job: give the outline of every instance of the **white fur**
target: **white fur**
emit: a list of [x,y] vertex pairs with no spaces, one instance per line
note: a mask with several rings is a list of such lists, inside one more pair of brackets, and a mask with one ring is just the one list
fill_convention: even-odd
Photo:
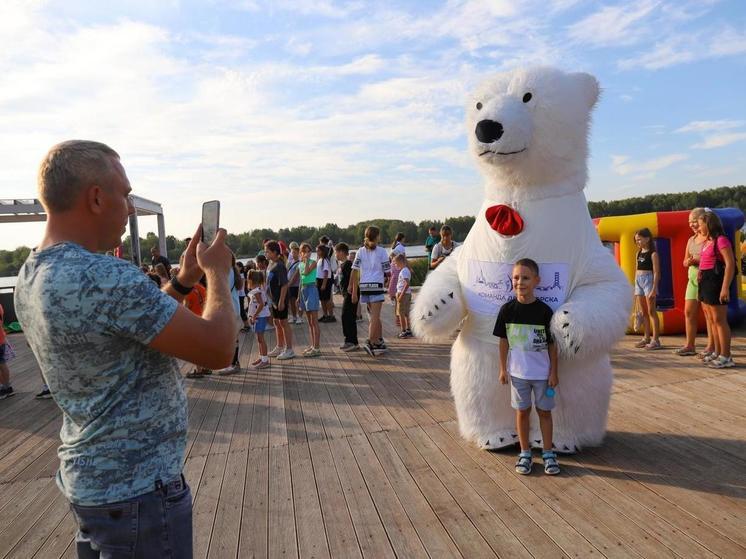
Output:
[[[625,330],[631,302],[631,287],[607,250],[601,245],[589,215],[583,190],[587,179],[587,138],[590,114],[599,94],[597,80],[588,74],[570,74],[549,68],[530,68],[494,76],[479,87],[469,102],[466,121],[471,151],[485,177],[485,200],[465,241],[426,281],[413,305],[412,324],[416,334],[426,340],[444,339],[460,325],[462,330],[453,346],[451,361],[451,385],[462,435],[485,448],[497,448],[515,443],[514,413],[510,405],[510,389],[498,383],[498,345],[492,333],[496,316],[470,307],[466,293],[470,280],[468,263],[512,263],[527,256],[541,263],[561,263],[570,266],[565,301],[556,311],[550,327],[560,350],[559,379],[554,416],[554,442],[558,450],[572,451],[583,445],[599,445],[604,435],[612,380],[608,351]],[[525,222],[524,231],[513,237],[505,237],[493,231],[484,216],[487,207],[504,203],[518,210]],[[482,144],[475,135],[476,124],[484,118],[502,123],[504,133],[497,141]],[[532,440],[540,440],[536,416],[532,418]],[[528,103],[522,102],[526,93],[533,95]],[[500,155],[525,149],[518,154]]]

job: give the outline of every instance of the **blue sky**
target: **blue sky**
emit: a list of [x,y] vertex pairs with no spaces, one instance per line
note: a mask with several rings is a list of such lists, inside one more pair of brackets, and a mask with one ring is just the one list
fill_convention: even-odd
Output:
[[[0,198],[34,197],[37,162],[52,143],[69,138],[98,139],[119,150],[136,194],[164,203],[167,231],[180,237],[191,234],[199,219],[201,200],[219,198],[223,204],[222,224],[232,231],[333,222],[342,225],[377,217],[419,220],[475,213],[482,196],[482,182],[466,150],[463,109],[467,93],[489,73],[537,63],[592,72],[604,88],[592,127],[589,200],[614,199],[651,193],[695,190],[746,183],[746,4],[740,0],[644,0],[628,1],[538,0],[365,2],[359,1],[262,0],[57,2],[4,0],[0,12]],[[0,249],[32,244],[41,236],[40,224],[1,226]],[[141,231],[155,229],[153,218],[142,218]]]

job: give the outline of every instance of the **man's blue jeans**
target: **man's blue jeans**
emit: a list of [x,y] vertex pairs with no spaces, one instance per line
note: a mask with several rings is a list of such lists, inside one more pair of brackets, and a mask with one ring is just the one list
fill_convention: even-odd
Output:
[[182,475],[179,479],[164,484],[157,482],[155,491],[125,501],[97,506],[70,505],[79,527],[76,539],[78,559],[170,558],[177,559],[192,559],[192,503],[191,492]]

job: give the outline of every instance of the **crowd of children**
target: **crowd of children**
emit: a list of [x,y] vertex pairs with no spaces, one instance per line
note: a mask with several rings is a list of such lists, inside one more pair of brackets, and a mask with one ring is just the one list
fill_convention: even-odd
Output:
[[[359,350],[358,323],[362,320],[361,309],[366,307],[369,320],[368,335],[361,348],[373,357],[387,352],[381,320],[381,310],[388,293],[394,307],[399,339],[413,337],[408,318],[412,295],[412,272],[406,256],[405,236],[399,232],[389,252],[379,245],[380,229],[371,225],[365,231],[363,246],[354,251],[345,243],[332,244],[328,237],[321,237],[315,249],[308,243],[292,242],[288,244],[265,238],[262,251],[246,264],[236,261],[231,279],[232,292],[236,292],[243,333],[253,331],[257,338],[259,357],[251,364],[253,368],[262,369],[270,366],[270,358],[284,360],[296,358],[291,325],[307,324],[309,345],[300,353],[304,358],[321,356],[320,323],[338,322],[334,313],[333,292],[341,293],[343,300],[341,316],[343,342],[340,349],[346,352]],[[204,306],[204,285],[199,285],[183,303],[198,315]],[[268,352],[265,331],[275,329],[276,346]],[[199,367],[187,375],[193,379],[213,373]],[[239,371],[238,350],[232,366],[218,373],[226,374]],[[158,273],[144,267],[143,271],[152,275],[155,282]]]

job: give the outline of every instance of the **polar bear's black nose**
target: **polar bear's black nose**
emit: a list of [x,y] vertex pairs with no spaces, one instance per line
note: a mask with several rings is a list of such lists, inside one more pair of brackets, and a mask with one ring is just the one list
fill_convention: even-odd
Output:
[[490,120],[483,120],[477,123],[475,132],[479,141],[483,143],[491,143],[498,140],[503,134],[503,127],[501,123]]

